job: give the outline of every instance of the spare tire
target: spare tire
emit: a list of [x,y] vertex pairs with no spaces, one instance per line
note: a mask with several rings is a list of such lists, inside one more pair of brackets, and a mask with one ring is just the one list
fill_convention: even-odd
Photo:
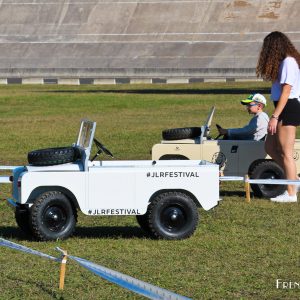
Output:
[[164,140],[172,140],[185,139],[199,137],[201,133],[201,128],[199,127],[189,127],[185,128],[179,128],[167,129],[162,131],[162,136]]
[[28,160],[29,164],[36,166],[46,166],[55,165],[73,162],[80,158],[80,152],[78,148],[72,147],[60,147],[56,148],[52,148],[35,150],[28,153]]

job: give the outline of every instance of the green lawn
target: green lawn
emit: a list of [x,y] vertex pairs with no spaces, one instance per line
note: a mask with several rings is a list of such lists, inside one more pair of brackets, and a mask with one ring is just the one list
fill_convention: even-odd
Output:
[[[10,187],[1,185],[0,220],[0,237],[55,256],[60,255],[55,249],[56,245],[66,250],[72,255],[81,257],[136,278],[194,299],[300,299],[300,289],[276,289],[276,280],[300,283],[300,258],[299,241],[300,215],[299,204],[276,204],[264,199],[251,198],[251,203],[245,203],[243,183],[221,183],[221,203],[210,211],[200,210],[200,225],[191,239],[180,241],[151,240],[138,226],[134,217],[89,217],[79,214],[77,229],[74,236],[65,241],[49,242],[38,242],[27,239],[16,226],[13,213],[4,200],[9,197]],[[76,139],[81,118],[88,118],[97,122],[96,136],[111,150],[117,159],[151,159],[150,152],[152,145],[160,141],[162,130],[167,128],[201,126],[211,106],[216,105],[214,121],[225,127],[242,125],[250,119],[239,101],[253,92],[261,92],[268,97],[270,84],[253,82],[249,83],[208,83],[181,85],[60,86],[55,85],[33,86],[22,86],[18,85],[0,86],[0,165],[19,165],[26,164],[28,150],[71,145]],[[1,247],[0,252],[0,299],[145,299],[133,293],[107,282],[72,262],[68,263],[64,292],[58,289],[59,277],[59,264],[33,256]],[[271,103],[267,108],[267,113],[272,111]],[[216,137],[217,133],[213,127],[212,135]]]

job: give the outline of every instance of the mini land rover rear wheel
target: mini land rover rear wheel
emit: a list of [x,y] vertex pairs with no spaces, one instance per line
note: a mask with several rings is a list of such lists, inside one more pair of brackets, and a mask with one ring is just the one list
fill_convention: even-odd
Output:
[[174,240],[184,239],[190,237],[196,229],[199,218],[197,207],[192,198],[188,195],[182,192],[162,192],[156,196],[150,204],[148,208],[149,229],[151,234],[156,238]]
[[[285,175],[283,170],[275,161],[271,160],[259,160],[256,164],[252,165],[249,175],[251,179],[284,179]],[[275,197],[281,194],[286,190],[286,186],[284,185],[255,184],[251,184],[252,191],[256,197],[261,197],[268,198]]]
[[65,239],[69,237],[74,231],[77,219],[77,211],[72,205],[70,201],[62,192],[58,191],[50,191],[42,194],[37,198],[31,208],[31,222],[32,230],[34,237],[40,240],[45,241],[50,240]]
[[17,206],[15,212],[15,219],[18,226],[22,231],[24,233],[29,236],[33,235],[32,234],[32,229],[30,223],[30,211],[26,208]]

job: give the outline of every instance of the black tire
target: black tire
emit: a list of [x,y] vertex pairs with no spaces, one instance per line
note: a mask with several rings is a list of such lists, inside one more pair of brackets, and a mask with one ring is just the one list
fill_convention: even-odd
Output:
[[144,231],[148,233],[150,232],[149,223],[149,215],[147,211],[146,214],[142,215],[136,215],[136,218],[139,225]]
[[[271,160],[267,160],[261,161],[261,160],[252,166],[252,170],[249,173],[249,177],[252,179],[284,179],[285,175],[283,170],[275,161]],[[257,197],[271,198],[281,194],[286,190],[286,185],[277,185],[251,184],[251,187],[254,194]]]
[[159,160],[190,160],[187,157],[180,155],[166,154],[159,158]]
[[167,129],[162,131],[162,138],[165,140],[175,140],[192,138],[199,137],[201,133],[201,128],[199,127],[189,127],[185,128],[181,128]]
[[181,192],[164,192],[157,195],[149,205],[148,212],[149,226],[150,232],[155,238],[171,240],[176,240],[188,238],[193,234],[197,226],[199,218],[197,207],[191,197]]
[[60,147],[56,148],[52,148],[35,150],[28,153],[28,160],[29,164],[36,166],[46,166],[62,164],[76,161],[80,157],[80,153],[78,148],[74,147]]
[[259,159],[251,163],[248,169],[248,173],[250,177],[252,173],[254,168],[260,163],[266,161],[266,159]]
[[58,191],[50,191],[42,194],[35,200],[31,208],[31,221],[32,231],[35,238],[42,241],[54,240],[61,239],[65,239],[72,235],[74,231],[77,219],[77,213],[76,209],[73,209],[72,205],[67,197],[62,193]]
[[32,234],[32,229],[30,223],[30,212],[28,209],[20,207],[17,206],[15,212],[15,219],[18,226],[22,231],[24,233],[28,236],[31,236]]

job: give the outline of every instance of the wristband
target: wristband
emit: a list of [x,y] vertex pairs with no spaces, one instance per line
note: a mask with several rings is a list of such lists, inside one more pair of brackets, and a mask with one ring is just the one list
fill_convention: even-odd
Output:
[[278,120],[278,116],[277,116],[273,114],[272,114],[271,118],[273,118],[277,120]]

